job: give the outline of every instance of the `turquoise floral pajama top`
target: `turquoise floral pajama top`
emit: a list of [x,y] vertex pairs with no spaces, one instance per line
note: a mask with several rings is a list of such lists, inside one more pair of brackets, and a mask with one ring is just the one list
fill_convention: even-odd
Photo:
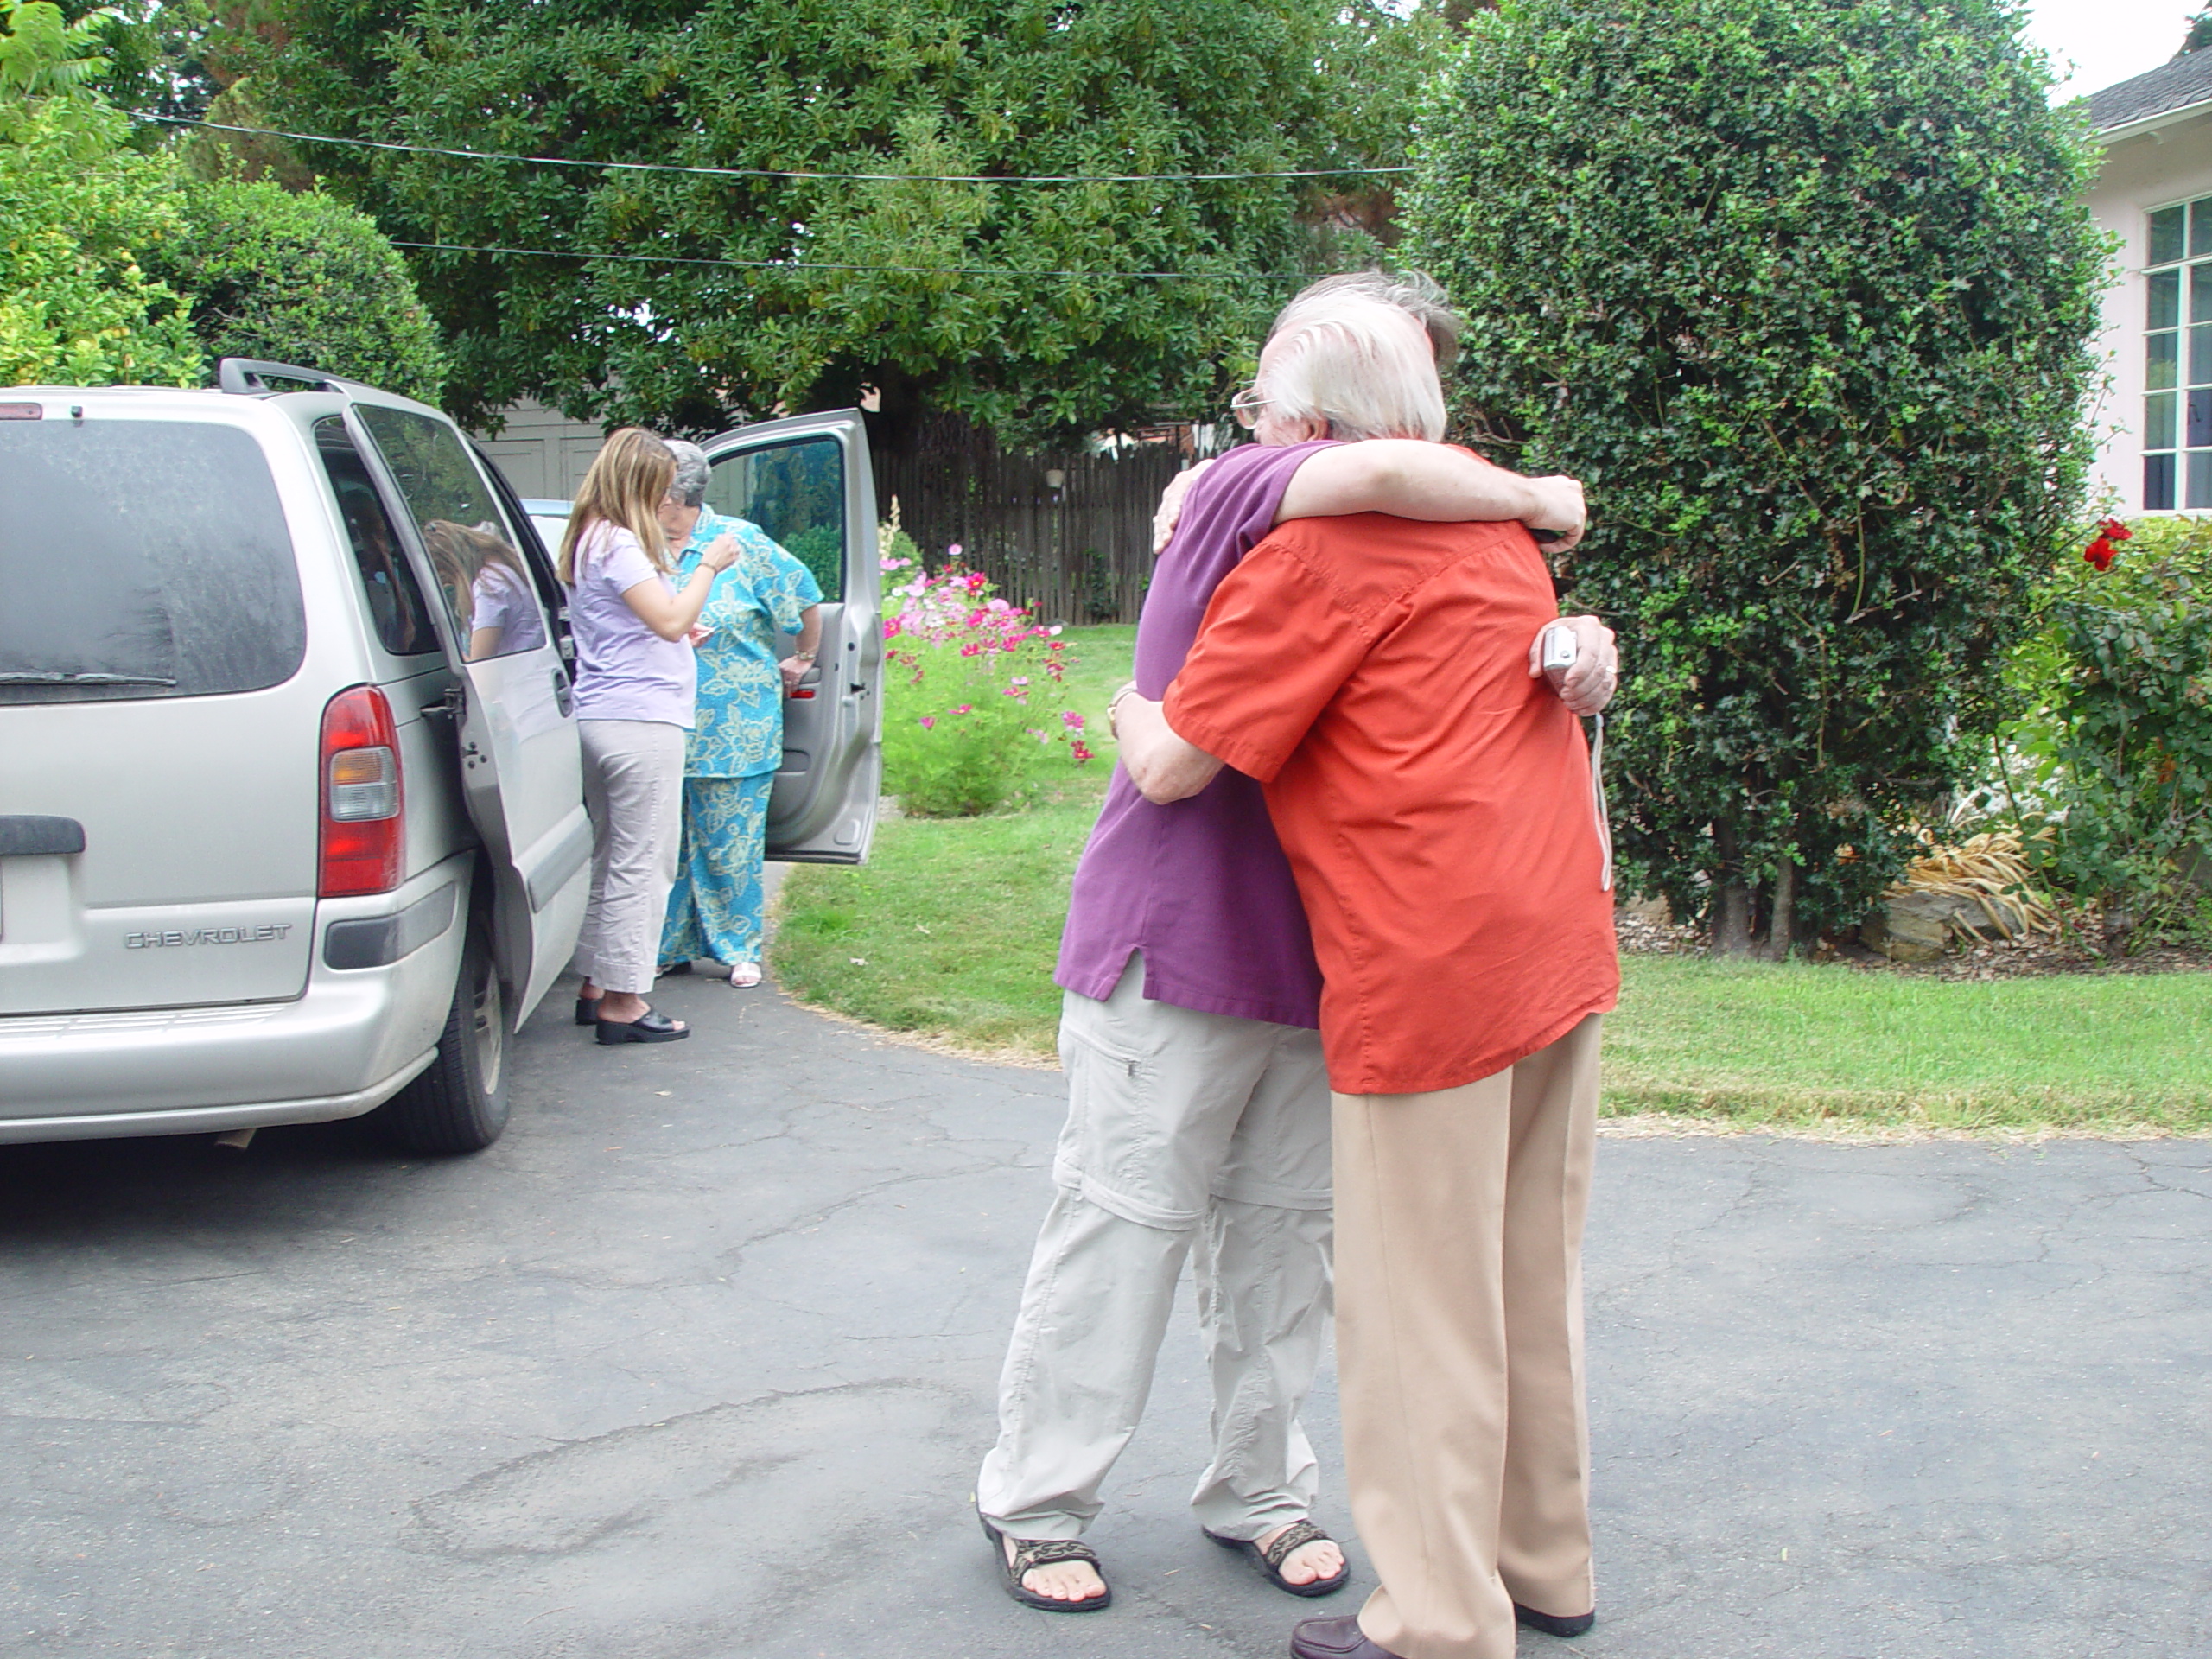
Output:
[[741,544],[738,558],[713,583],[700,620],[715,632],[698,645],[696,723],[687,747],[685,776],[696,778],[744,778],[775,772],[781,761],[783,687],[778,665],[784,636],[799,632],[803,612],[823,596],[808,569],[751,522],[703,511],[678,563],[678,586],[696,569],[702,550],[721,534],[733,534]]

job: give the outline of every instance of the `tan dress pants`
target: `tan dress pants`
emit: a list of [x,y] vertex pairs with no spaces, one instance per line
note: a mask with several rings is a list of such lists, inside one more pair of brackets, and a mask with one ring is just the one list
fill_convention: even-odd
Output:
[[1565,1618],[1592,1609],[1580,1253],[1594,1144],[1600,1018],[1592,1014],[1560,1039],[1501,1073],[1456,1089],[1404,1096],[1332,1096],[1338,1365],[1349,1496],[1357,1528],[1381,1582],[1358,1616],[1366,1636],[1402,1659],[1513,1659],[1516,1603]]

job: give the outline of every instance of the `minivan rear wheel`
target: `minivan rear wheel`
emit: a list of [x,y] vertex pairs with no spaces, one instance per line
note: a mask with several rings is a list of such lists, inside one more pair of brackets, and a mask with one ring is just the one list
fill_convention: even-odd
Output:
[[508,1115],[506,1056],[507,1030],[504,995],[480,918],[469,925],[452,1003],[432,1064],[380,1110],[378,1116],[385,1135],[400,1147],[412,1152],[448,1154],[475,1152],[491,1145],[503,1131]]

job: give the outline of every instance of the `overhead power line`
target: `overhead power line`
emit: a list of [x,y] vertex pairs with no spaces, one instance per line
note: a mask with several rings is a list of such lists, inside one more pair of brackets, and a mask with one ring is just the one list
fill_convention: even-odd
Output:
[[691,265],[778,271],[817,270],[868,274],[923,274],[1067,278],[1301,282],[1313,280],[1313,273],[1209,270],[1027,270],[1013,266],[960,267],[865,264],[798,260],[744,260],[714,257],[607,252],[586,250],[550,250],[393,239],[391,245],[410,250],[625,262],[664,265]]
[[716,167],[536,156],[323,135],[225,123],[140,111],[135,118],[162,124],[258,137],[272,137],[296,142],[456,158],[575,168],[671,174],[733,178],[858,182],[914,182],[1026,185],[1174,183],[1339,178],[1407,174],[1415,170],[1410,166],[1122,175],[941,175]]

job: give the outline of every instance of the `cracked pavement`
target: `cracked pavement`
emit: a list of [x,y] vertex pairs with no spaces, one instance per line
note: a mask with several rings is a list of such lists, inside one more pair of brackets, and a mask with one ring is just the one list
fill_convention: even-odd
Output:
[[[1372,1579],[1354,1542],[1355,1589],[1332,1603],[1294,1602],[1198,1537],[1182,1505],[1205,1455],[1203,1367],[1187,1310],[1169,1338],[1152,1406],[1093,1532],[1117,1592],[1112,1611],[1077,1618],[1020,1609],[1002,1596],[968,1503],[1020,1278],[1046,1200],[1061,1079],[893,1046],[758,993],[675,979],[656,1000],[698,1027],[686,1044],[602,1051],[570,1027],[557,989],[514,1053],[514,1122],[500,1144],[474,1160],[400,1160],[354,1123],[262,1133],[243,1154],[193,1139],[0,1148],[0,1652],[305,1659],[624,1655],[626,1659],[1280,1656],[1299,1617],[1352,1610]],[[1587,1270],[1601,1623],[1573,1647],[1523,1633],[1522,1655],[1676,1659],[2202,1655],[2212,1643],[2212,1142],[1846,1145],[1768,1139],[1608,1138],[1601,1147]],[[1325,1464],[1321,1522],[1345,1532],[1332,1378],[1308,1414]]]

